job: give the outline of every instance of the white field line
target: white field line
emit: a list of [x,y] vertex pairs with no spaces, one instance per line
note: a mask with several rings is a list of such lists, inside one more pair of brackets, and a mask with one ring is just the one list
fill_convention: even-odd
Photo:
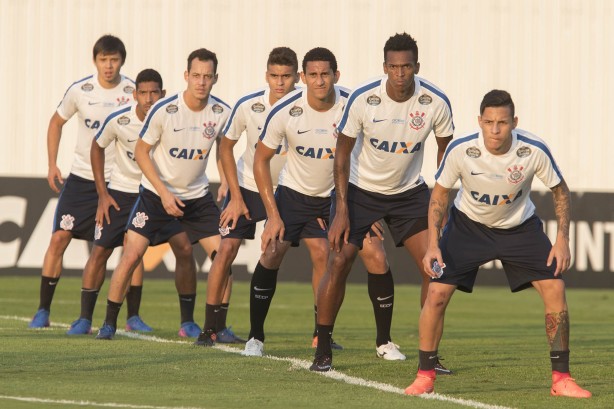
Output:
[[[313,373],[349,384],[372,388],[380,391],[404,395],[404,389],[387,384],[368,380],[352,376],[346,375],[340,372],[335,370],[328,372],[315,372]],[[435,393],[431,394],[420,395],[419,398],[449,402],[463,406],[478,409],[513,409],[509,407],[488,404],[476,401],[457,398]],[[154,336],[120,330],[118,330],[116,335],[153,342],[164,343],[192,344],[190,341],[171,340]],[[288,362],[293,367],[309,370],[311,362],[294,358],[286,358],[267,355],[263,358],[266,358],[277,361]],[[218,344],[212,348],[231,353],[241,353],[242,349],[232,347]],[[0,315],[0,319],[30,322],[30,318],[24,317]],[[150,408],[163,409],[163,407],[143,406],[127,406],[115,406],[115,407],[138,408]],[[69,328],[68,324],[52,323],[52,327],[65,328]],[[94,404],[101,406],[107,404]]]
[[29,397],[10,396],[0,395],[0,399],[33,403],[50,404],[55,404],[80,406],[103,407],[137,409],[201,409],[203,408],[189,407],[175,407],[143,405],[138,405],[115,403],[103,403],[88,401],[61,400],[33,398]]

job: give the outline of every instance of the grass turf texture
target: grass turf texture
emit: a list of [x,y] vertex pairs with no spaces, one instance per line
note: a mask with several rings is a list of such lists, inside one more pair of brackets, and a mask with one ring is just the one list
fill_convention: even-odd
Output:
[[[154,336],[179,342],[162,343],[117,336],[112,342],[95,340],[90,336],[68,337],[65,333],[68,324],[79,316],[80,279],[63,278],[57,288],[51,315],[52,329],[27,330],[27,322],[18,317],[32,317],[38,304],[39,278],[0,277],[0,396],[18,396],[45,399],[175,407],[223,408],[252,407],[283,408],[289,407],[354,408],[462,408],[459,403],[410,397],[326,378],[287,361],[245,357],[217,349],[196,348],[178,338],[179,308],[173,282],[169,280],[145,280],[141,317],[154,328]],[[479,288],[472,294],[456,293],[448,309],[445,332],[440,351],[445,359],[444,364],[454,370],[457,375],[437,378],[436,392],[450,397],[515,408],[614,408],[612,381],[614,355],[614,323],[614,290],[568,290],[571,322],[571,370],[579,384],[593,392],[593,399],[581,400],[549,397],[550,365],[544,327],[543,305],[534,290],[512,295],[506,288]],[[337,371],[347,375],[391,385],[403,389],[414,379],[417,363],[418,287],[397,285],[392,335],[409,359],[404,362],[389,362],[375,358],[375,330],[372,309],[365,286],[349,285],[335,329],[334,339],[346,349],[335,353],[333,364]],[[307,362],[312,361],[311,335],[313,328],[312,292],[309,285],[280,282],[266,324],[265,354],[283,358],[297,358]],[[249,330],[249,283],[235,282],[228,321],[238,335],[246,337]],[[0,397],[0,408],[77,407],[68,403],[60,404],[21,402]],[[93,323],[97,328],[103,322],[106,300],[106,284],[100,295]],[[204,285],[200,285],[195,318],[200,326],[204,318]],[[120,329],[125,325],[125,304],[117,322]]]

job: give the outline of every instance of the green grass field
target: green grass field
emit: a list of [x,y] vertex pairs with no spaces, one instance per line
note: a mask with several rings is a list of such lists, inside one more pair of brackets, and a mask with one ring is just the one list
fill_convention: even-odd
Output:
[[[145,321],[155,328],[154,337],[128,337],[120,334],[112,341],[98,341],[91,336],[69,337],[65,335],[66,327],[79,316],[80,279],[62,278],[56,292],[51,316],[52,328],[29,331],[27,324],[38,304],[39,278],[0,277],[0,408],[64,407],[169,408],[308,408],[481,408],[613,408],[614,338],[614,290],[569,290],[571,329],[572,373],[579,383],[593,392],[593,399],[579,400],[549,397],[550,369],[541,302],[533,290],[514,295],[504,288],[476,288],[474,294],[457,293],[448,309],[445,332],[440,352],[456,375],[438,378],[434,399],[408,397],[399,393],[413,380],[417,364],[418,287],[397,285],[392,338],[409,357],[405,362],[390,362],[376,359],[374,348],[375,329],[372,310],[365,286],[350,285],[335,328],[335,340],[346,348],[335,354],[333,378],[306,370],[312,359],[311,334],[313,328],[312,293],[308,284],[279,283],[266,325],[265,358],[247,358],[239,355],[240,347],[198,348],[178,337],[179,309],[173,281],[146,279],[141,314]],[[248,283],[238,281],[235,285],[228,321],[238,335],[246,336],[249,329]],[[98,326],[103,322],[107,285],[100,294],[93,325]],[[201,324],[204,318],[205,286],[201,284],[195,319]],[[125,306],[117,324],[122,328],[125,321]]]

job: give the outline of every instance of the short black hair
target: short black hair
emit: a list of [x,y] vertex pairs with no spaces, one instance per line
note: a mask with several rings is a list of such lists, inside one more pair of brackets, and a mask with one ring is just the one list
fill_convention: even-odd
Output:
[[275,47],[270,53],[267,62],[267,69],[269,65],[275,65],[290,66],[295,70],[293,71],[298,71],[298,61],[296,53],[291,49],[287,47]]
[[98,54],[102,54],[104,55],[108,54],[119,53],[122,59],[122,66],[126,59],[126,55],[127,55],[125,46],[121,39],[112,35],[107,34],[103,36],[98,39],[94,45],[93,50],[93,59],[95,60]]
[[515,108],[514,103],[511,96],[507,91],[494,89],[488,92],[484,97],[480,105],[480,115],[483,114],[485,109],[489,107],[499,107],[510,106],[512,118],[515,116]]
[[388,39],[385,44],[384,49],[384,61],[386,61],[387,51],[412,51],[415,57],[416,63],[418,62],[418,49],[417,42],[407,33],[404,32],[401,34],[398,33]]
[[137,76],[135,83],[137,90],[140,83],[146,82],[154,82],[158,83],[161,91],[163,88],[163,83],[161,75],[157,71],[153,69],[147,69],[142,70]]
[[307,52],[304,57],[302,62],[302,66],[303,72],[305,72],[307,63],[314,61],[320,61],[329,62],[331,68],[333,72],[337,72],[337,61],[334,55],[331,51],[326,48],[320,47],[316,47]]
[[213,63],[214,73],[217,73],[217,68],[218,62],[217,57],[215,53],[204,48],[203,48],[192,51],[188,57],[187,64],[187,71],[189,72],[191,68],[192,62],[194,59],[198,59],[200,61],[212,61]]

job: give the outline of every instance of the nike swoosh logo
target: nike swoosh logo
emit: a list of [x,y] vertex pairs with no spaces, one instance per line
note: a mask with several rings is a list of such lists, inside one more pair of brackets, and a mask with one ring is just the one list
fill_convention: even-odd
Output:
[[259,131],[262,130],[262,127],[258,126],[257,128]]
[[219,310],[214,310],[214,313],[217,313],[221,310],[217,309]]
[[388,119],[375,119],[374,117],[373,122],[374,123],[376,123],[385,121]]
[[191,298],[181,298],[181,301],[191,302],[193,299]]
[[132,140],[128,139],[127,142],[130,143],[135,142],[137,139]]
[[51,286],[53,286],[57,285],[58,282],[49,282],[50,287]]
[[88,105],[96,105],[100,104],[100,102],[88,102]]
[[178,128],[173,128],[174,132],[178,132],[183,130],[186,128],[182,128],[176,129]]
[[303,131],[299,130],[297,132],[299,135],[302,134],[309,132],[311,130],[307,130]]
[[429,356],[428,358],[429,360],[436,359],[439,357],[436,355],[434,356]]
[[383,301],[391,298],[395,295],[389,295],[391,296],[383,297],[377,297],[378,302],[379,301]]
[[477,172],[471,171],[471,175],[481,175],[485,173],[483,172]]
[[253,287],[255,291],[269,291],[273,289],[271,288],[260,288],[256,286]]
[[559,356],[554,356],[556,357],[551,357],[551,359],[558,359],[561,357]]

